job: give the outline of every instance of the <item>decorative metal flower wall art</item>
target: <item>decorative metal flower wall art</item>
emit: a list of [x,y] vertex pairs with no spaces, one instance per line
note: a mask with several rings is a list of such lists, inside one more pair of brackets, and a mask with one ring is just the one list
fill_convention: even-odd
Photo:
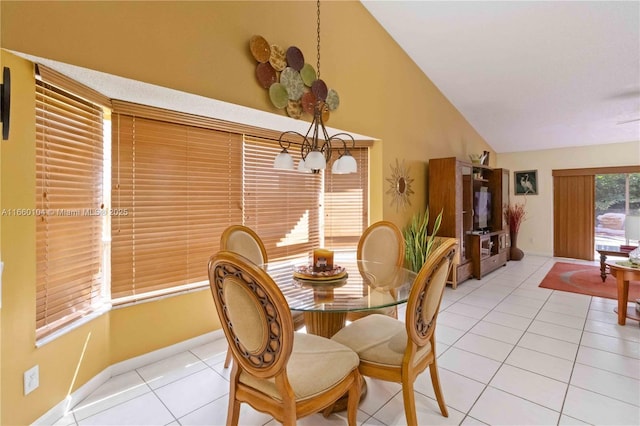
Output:
[[392,196],[391,205],[395,205],[397,211],[411,205],[410,197],[414,192],[411,187],[414,180],[410,175],[410,171],[403,160],[401,164],[399,162],[396,158],[395,165],[391,164],[391,177],[385,179],[389,185],[386,193]]
[[256,77],[259,84],[269,92],[269,97],[274,106],[279,109],[284,109],[291,118],[299,119],[303,113],[314,114],[314,109],[318,100],[327,106],[323,110],[323,122],[328,122],[331,112],[337,109],[340,102],[338,94],[334,89],[328,89],[324,81],[319,78],[319,60],[316,69],[310,64],[305,62],[304,56],[300,49],[295,46],[290,46],[286,50],[275,44],[271,44],[263,37],[259,35],[253,35],[249,42],[251,54],[257,62],[256,71]]

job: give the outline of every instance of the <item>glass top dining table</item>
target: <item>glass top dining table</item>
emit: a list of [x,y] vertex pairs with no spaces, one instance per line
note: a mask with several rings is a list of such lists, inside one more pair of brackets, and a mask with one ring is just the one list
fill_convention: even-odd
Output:
[[287,301],[291,310],[304,312],[306,328],[308,332],[329,338],[345,325],[347,312],[376,310],[398,305],[407,301],[416,273],[402,267],[383,263],[359,260],[335,262],[346,270],[347,276],[342,279],[326,279],[322,280],[302,279],[294,277],[295,268],[306,264],[302,261],[280,262],[269,263],[263,266],[281,290]]

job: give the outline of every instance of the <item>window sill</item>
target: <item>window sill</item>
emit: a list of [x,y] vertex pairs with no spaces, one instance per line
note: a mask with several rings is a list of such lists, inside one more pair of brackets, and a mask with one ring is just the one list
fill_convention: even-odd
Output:
[[183,286],[177,291],[174,289],[169,293],[160,293],[152,295],[146,295],[146,297],[136,296],[118,299],[114,299],[111,303],[107,303],[67,325],[62,327],[55,331],[37,340],[35,344],[36,348],[40,348],[61,336],[66,334],[90,322],[113,309],[119,309],[137,305],[139,304],[152,302],[167,298],[199,291],[205,290],[209,288],[208,282],[201,282]]
[[106,303],[94,310],[90,313],[41,338],[36,341],[36,348],[39,348],[72,331],[90,322],[113,309],[119,309],[160,300],[172,297],[204,290],[210,287],[208,282],[200,282],[183,286],[178,289],[174,289],[169,293],[165,291],[161,291],[154,294],[147,294],[143,296],[132,296],[119,299],[115,299],[110,303]]
[[195,283],[169,289],[162,290],[155,292],[146,293],[141,295],[136,295],[124,297],[116,299],[112,299],[112,309],[118,309],[132,306],[144,303],[154,302],[160,300],[176,296],[204,290],[209,288],[209,284],[207,280],[201,282]]
[[111,304],[106,303],[101,306],[90,313],[55,331],[37,340],[35,344],[36,348],[39,348],[68,333],[86,324],[111,310]]

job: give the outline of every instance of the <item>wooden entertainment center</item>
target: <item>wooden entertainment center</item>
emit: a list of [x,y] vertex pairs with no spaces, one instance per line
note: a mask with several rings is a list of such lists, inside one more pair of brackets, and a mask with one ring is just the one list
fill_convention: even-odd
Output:
[[428,171],[429,203],[430,219],[429,230],[433,231],[433,224],[438,213],[443,212],[441,225],[437,235],[457,238],[459,242],[459,258],[451,280],[455,284],[465,280],[472,276],[479,279],[488,273],[507,263],[510,245],[509,228],[504,218],[503,209],[509,202],[509,171],[501,168],[495,168],[475,163],[469,163],[450,157],[429,160]]

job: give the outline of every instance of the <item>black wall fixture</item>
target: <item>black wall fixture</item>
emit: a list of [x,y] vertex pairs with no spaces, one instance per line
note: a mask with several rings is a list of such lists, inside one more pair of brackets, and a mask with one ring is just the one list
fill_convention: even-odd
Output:
[[9,137],[10,111],[11,84],[10,71],[9,67],[4,67],[3,72],[3,82],[0,86],[0,116],[2,124],[2,136],[3,140],[7,140]]

